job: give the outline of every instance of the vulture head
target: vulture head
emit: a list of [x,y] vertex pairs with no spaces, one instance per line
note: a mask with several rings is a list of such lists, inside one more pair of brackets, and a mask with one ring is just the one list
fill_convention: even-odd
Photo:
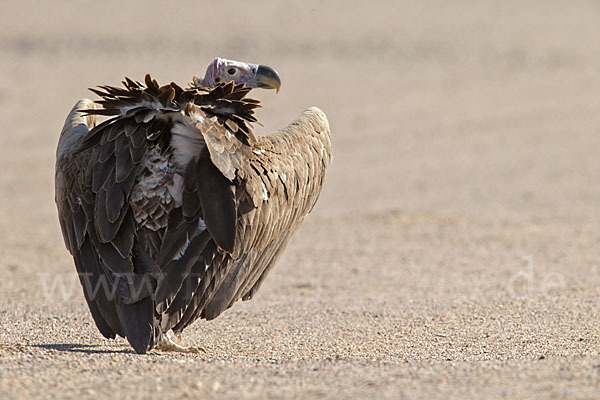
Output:
[[234,83],[243,83],[247,86],[253,88],[274,89],[278,92],[281,85],[281,81],[277,72],[270,66],[247,63],[219,58],[217,56],[207,69],[204,78],[194,77],[193,83],[197,86],[212,87],[222,82],[236,81]]

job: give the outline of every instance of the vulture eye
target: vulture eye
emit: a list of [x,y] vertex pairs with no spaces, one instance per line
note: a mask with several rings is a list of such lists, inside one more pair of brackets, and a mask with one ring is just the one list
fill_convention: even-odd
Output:
[[229,68],[231,69],[227,69],[229,70],[227,71],[229,75],[234,75],[236,71],[234,68]]

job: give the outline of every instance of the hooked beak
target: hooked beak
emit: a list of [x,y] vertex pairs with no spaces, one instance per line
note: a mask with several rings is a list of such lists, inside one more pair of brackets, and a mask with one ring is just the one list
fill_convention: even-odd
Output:
[[256,71],[254,78],[255,87],[266,89],[275,89],[277,94],[279,92],[281,85],[281,81],[279,76],[277,72],[272,68],[268,66],[263,65],[259,65]]

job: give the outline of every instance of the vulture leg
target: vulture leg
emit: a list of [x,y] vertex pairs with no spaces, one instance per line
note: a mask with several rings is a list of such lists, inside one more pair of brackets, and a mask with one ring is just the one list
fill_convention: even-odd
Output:
[[154,348],[159,351],[169,352],[192,353],[198,353],[202,352],[206,353],[206,350],[201,347],[191,346],[184,346],[177,343],[179,339],[172,331],[168,331],[167,333],[163,334],[161,338]]

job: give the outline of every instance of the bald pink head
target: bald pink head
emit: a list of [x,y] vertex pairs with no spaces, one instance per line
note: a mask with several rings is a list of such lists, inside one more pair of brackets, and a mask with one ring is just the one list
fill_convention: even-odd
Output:
[[278,92],[281,86],[281,81],[278,74],[273,68],[263,65],[247,63],[219,58],[215,58],[207,68],[204,78],[194,78],[194,84],[206,87],[213,87],[222,82],[236,81],[234,83],[243,83],[252,88],[274,89]]

